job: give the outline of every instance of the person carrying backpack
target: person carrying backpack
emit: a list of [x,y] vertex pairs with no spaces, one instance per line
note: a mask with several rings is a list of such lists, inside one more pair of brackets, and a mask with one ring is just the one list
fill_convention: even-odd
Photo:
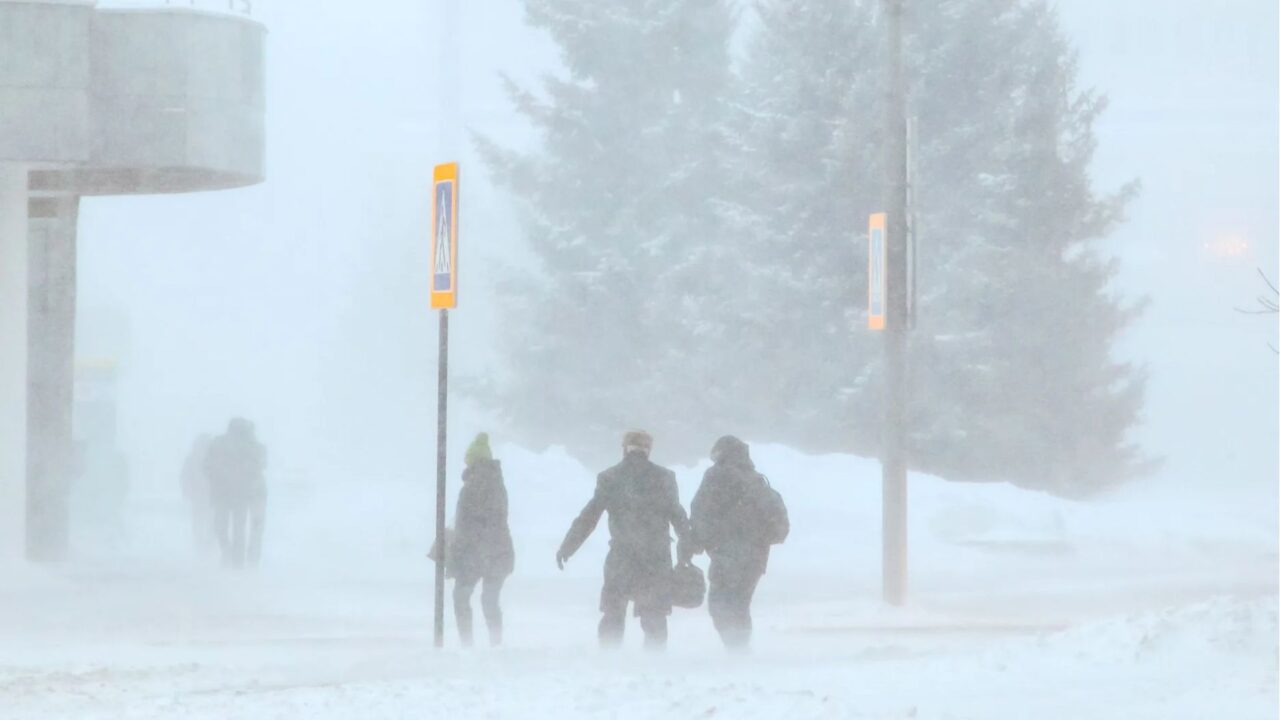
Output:
[[708,606],[714,624],[726,647],[735,650],[746,649],[753,629],[749,606],[760,578],[765,573],[771,545],[782,543],[789,533],[789,519],[782,497],[755,468],[746,443],[733,436],[723,436],[711,448],[712,467],[707,470],[692,503],[688,540],[679,551],[681,563],[704,551],[710,556]]

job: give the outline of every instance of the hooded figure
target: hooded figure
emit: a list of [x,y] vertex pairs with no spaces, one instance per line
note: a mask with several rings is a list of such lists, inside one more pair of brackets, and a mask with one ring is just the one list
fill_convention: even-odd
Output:
[[212,440],[204,460],[205,474],[209,483],[214,513],[214,528],[222,551],[224,564],[230,567],[257,566],[260,557],[266,498],[265,471],[266,449],[255,437],[253,424],[242,418],[231,419],[226,433]]
[[501,644],[503,630],[500,597],[502,585],[514,568],[514,550],[508,523],[508,499],[500,463],[493,459],[487,434],[479,433],[465,454],[466,466],[462,476],[463,484],[458,497],[454,530],[446,559],[451,574],[455,579],[453,600],[458,631],[463,644],[469,646],[472,641],[472,620],[471,597],[477,584],[483,581],[481,601],[491,645]]
[[680,560],[685,563],[693,555],[705,550],[710,558],[708,600],[708,609],[725,645],[734,649],[743,648],[749,643],[752,627],[750,604],[759,579],[765,573],[771,544],[783,543],[789,531],[789,519],[781,497],[754,467],[747,444],[733,436],[724,436],[715,443],[711,451],[712,467],[707,470],[692,503],[689,542],[680,548]]
[[623,438],[624,457],[621,462],[599,474],[594,495],[572,524],[556,556],[557,563],[561,568],[593,531],[604,513],[609,513],[610,549],[606,559],[600,609],[603,614],[598,630],[601,645],[617,646],[623,638],[627,605],[634,602],[634,612],[640,619],[647,647],[657,649],[665,646],[667,635],[667,617],[672,609],[668,589],[672,570],[671,529],[682,540],[687,532],[687,516],[680,502],[674,473],[648,460],[653,438],[643,431],[630,431]]

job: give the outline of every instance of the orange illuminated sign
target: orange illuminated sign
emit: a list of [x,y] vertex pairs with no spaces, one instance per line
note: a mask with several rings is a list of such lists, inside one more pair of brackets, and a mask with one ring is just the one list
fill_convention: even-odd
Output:
[[885,329],[887,296],[885,283],[886,273],[887,244],[886,213],[870,214],[868,233],[868,329],[881,330]]

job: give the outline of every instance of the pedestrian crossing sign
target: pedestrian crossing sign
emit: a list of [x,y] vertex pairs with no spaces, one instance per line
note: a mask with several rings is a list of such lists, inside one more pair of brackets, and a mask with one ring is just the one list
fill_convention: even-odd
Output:
[[433,309],[455,308],[457,303],[458,217],[459,183],[459,163],[453,162],[434,166],[431,223],[432,228],[430,302]]
[[885,330],[886,304],[887,300],[885,283],[887,250],[886,245],[886,213],[875,213],[870,216],[868,232],[868,329]]

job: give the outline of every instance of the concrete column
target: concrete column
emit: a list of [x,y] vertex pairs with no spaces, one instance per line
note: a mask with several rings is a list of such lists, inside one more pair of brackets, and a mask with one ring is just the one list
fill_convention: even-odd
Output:
[[24,544],[25,528],[24,515],[25,511],[27,379],[28,263],[28,215],[27,168],[20,164],[0,163],[0,558],[11,559],[20,556]]
[[53,561],[65,558],[68,544],[68,501],[73,469],[72,417],[74,378],[74,342],[76,295],[76,238],[79,198],[75,196],[33,198],[29,205],[28,381],[26,505],[26,556],[32,561]]

